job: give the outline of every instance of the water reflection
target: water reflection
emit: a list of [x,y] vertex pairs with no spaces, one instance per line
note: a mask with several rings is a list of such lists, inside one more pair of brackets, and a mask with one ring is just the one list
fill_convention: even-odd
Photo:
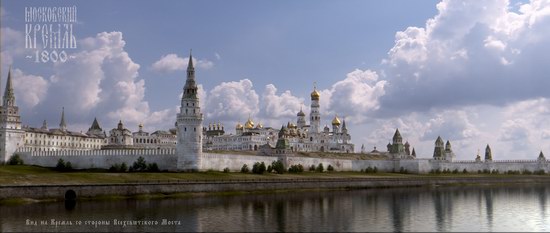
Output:
[[[525,185],[511,187],[467,186],[454,187],[391,189],[377,189],[346,191],[308,192],[252,195],[199,197],[179,199],[103,201],[86,201],[75,203],[42,203],[14,206],[0,206],[0,231],[181,231],[427,231],[548,231],[550,222],[546,216],[548,192],[549,187],[542,185]],[[106,221],[111,225],[75,225],[68,226],[36,225],[28,225],[26,220],[51,222],[51,219],[70,221]],[[161,221],[179,221],[179,224],[126,226],[112,225],[115,219],[119,221],[126,220]]]

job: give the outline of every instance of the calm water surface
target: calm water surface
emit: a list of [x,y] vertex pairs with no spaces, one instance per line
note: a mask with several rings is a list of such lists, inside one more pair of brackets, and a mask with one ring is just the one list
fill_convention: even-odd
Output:
[[[86,201],[78,202],[73,206],[62,203],[41,203],[11,206],[0,206],[0,232],[20,231],[189,231],[361,231],[550,231],[549,203],[550,187],[542,185],[517,185],[515,186],[475,186],[424,188],[377,189],[344,191],[304,192],[224,196],[196,197],[173,199],[148,200]],[[158,221],[158,225],[132,225],[128,226],[114,225],[115,219],[120,224],[125,220]],[[73,225],[52,225],[52,218],[59,224],[68,223]],[[168,220],[171,225],[162,225],[163,219]],[[103,221],[97,226],[91,221]]]

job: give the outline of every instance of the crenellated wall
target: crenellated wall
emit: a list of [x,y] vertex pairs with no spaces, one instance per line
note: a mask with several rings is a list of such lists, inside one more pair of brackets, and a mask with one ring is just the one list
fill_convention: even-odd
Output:
[[126,163],[129,168],[141,155],[147,163],[157,163],[160,170],[175,170],[176,166],[177,158],[175,154],[175,149],[149,149],[127,150],[99,150],[77,151],[27,151],[23,148],[17,152],[23,160],[25,164],[42,166],[45,167],[55,167],[59,159],[63,159],[66,162],[70,162],[74,169],[85,169],[96,168],[107,169],[116,164]]
[[[550,174],[550,163],[545,160],[507,160],[482,162],[472,161],[455,161],[451,162],[442,160],[422,159],[366,160],[333,159],[291,156],[284,155],[280,156],[263,156],[228,154],[210,153],[203,153],[201,159],[200,170],[205,171],[210,170],[221,171],[227,168],[232,172],[240,171],[244,163],[251,169],[256,162],[264,162],[266,166],[277,160],[282,160],[286,167],[299,164],[303,165],[306,170],[312,165],[318,166],[321,162],[326,169],[330,164],[337,171],[359,171],[376,167],[379,172],[398,172],[401,168],[405,169],[410,173],[428,173],[433,170],[457,170],[461,172],[465,169],[470,173],[487,170],[491,171],[497,170],[501,173],[509,171],[529,171],[534,172],[542,170]],[[26,164],[47,167],[55,167],[60,158],[67,162],[71,162],[73,168],[78,169],[100,168],[107,169],[116,164],[126,163],[129,167],[141,156],[145,158],[147,163],[157,163],[160,170],[177,171],[177,158],[175,149],[148,149],[126,150],[100,150],[78,151],[31,151],[22,149],[17,152]]]

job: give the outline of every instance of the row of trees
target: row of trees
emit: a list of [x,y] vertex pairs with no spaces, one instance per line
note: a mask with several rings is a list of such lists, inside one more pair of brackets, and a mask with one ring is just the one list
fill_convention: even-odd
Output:
[[[287,171],[290,173],[300,173],[304,172],[304,167],[300,164],[295,165],[291,165],[287,170],[281,160],[276,160],[278,161],[273,161],[271,165],[266,166],[264,162],[255,162],[252,168],[252,173],[256,174],[273,173],[282,174]],[[309,166],[309,171],[314,172],[324,172],[325,168],[321,162],[317,166],[313,165]],[[241,168],[241,173],[247,173],[251,171],[247,164],[243,164]],[[334,171],[334,167],[329,164],[326,170],[331,172]],[[224,170],[225,173],[229,172],[229,168],[225,167]]]
[[128,168],[126,164],[127,163],[116,164],[112,165],[109,169],[110,172],[128,172],[126,171],[133,172],[159,172],[160,170],[157,164],[158,163],[146,163],[145,159],[141,156]]

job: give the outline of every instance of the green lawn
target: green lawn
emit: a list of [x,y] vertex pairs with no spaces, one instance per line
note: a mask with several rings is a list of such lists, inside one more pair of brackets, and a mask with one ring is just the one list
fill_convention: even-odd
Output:
[[0,166],[0,185],[47,184],[90,184],[113,183],[160,181],[195,180],[219,180],[242,179],[289,179],[344,178],[393,177],[397,178],[402,177],[453,177],[516,176],[518,175],[497,175],[475,174],[442,174],[438,175],[432,174],[413,174],[383,173],[369,174],[357,172],[333,172],[329,173],[305,172],[298,174],[284,173],[286,174],[268,174],[260,175],[249,173],[245,174],[237,172],[227,173],[214,171],[189,173],[164,172],[152,173],[111,173],[104,170],[89,170],[66,172],[60,172],[47,168],[24,165],[12,165],[8,166]]

